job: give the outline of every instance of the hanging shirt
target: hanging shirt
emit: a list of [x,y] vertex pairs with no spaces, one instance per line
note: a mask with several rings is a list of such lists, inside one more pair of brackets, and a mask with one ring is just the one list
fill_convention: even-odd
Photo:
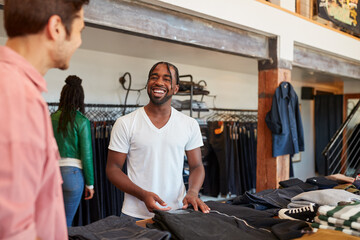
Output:
[[63,199],[61,187],[62,181],[58,164],[59,154],[54,137],[47,105],[40,92],[46,91],[46,81],[36,69],[22,57],[8,47],[0,46],[0,154],[1,158],[0,177],[0,239],[35,239],[37,235],[42,239],[67,239],[67,232]]
[[304,138],[302,122],[299,107],[298,97],[295,92],[292,86],[289,82],[282,82],[276,90],[272,101],[272,105],[271,110],[267,113],[265,121],[272,133],[273,147],[273,157],[289,154],[292,155],[304,150]]
[[[142,106],[142,108],[135,111],[118,119],[115,124],[112,130],[109,148],[111,150],[127,154],[127,172],[129,179],[144,190],[153,192],[156,194],[173,209],[177,209],[183,206],[182,202],[186,192],[183,180],[184,155],[186,151],[192,150],[203,145],[201,133],[199,125],[196,120],[183,114],[171,107],[171,115],[166,125],[159,129],[155,127]],[[144,203],[132,195],[125,193],[122,213],[138,218],[150,218],[155,215],[149,212]]]

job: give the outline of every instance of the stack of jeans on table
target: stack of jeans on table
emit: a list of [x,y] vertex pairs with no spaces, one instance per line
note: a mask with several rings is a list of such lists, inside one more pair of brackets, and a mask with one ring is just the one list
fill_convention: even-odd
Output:
[[289,203],[290,203],[292,198],[299,194],[304,192],[303,189],[298,186],[287,187],[289,188],[279,189],[269,189],[259,192],[255,193],[251,193],[247,192],[243,195],[239,196],[228,202],[233,205],[240,205],[246,207],[250,207],[259,210],[263,210],[275,208],[275,209],[286,208]]

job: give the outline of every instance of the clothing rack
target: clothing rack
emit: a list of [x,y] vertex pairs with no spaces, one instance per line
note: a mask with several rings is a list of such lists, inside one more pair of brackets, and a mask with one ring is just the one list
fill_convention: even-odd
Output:
[[237,109],[217,108],[211,108],[212,113],[211,114],[204,117],[203,119],[205,122],[212,121],[234,121],[243,122],[256,123],[257,121],[257,110],[247,109]]
[[257,132],[257,110],[246,109],[211,108],[212,113],[198,120],[200,124],[203,135],[204,142],[204,146],[202,150],[203,156],[203,161],[206,171],[202,194],[216,197],[219,193],[223,196],[241,195],[247,191],[251,192],[255,192],[256,184],[256,166]]
[[[143,106],[139,105],[128,105],[106,104],[84,104],[85,110],[85,115],[89,120],[94,122],[99,121],[113,121],[120,117],[133,111]],[[52,103],[48,103],[50,113],[54,113],[58,109],[59,103],[50,102]]]

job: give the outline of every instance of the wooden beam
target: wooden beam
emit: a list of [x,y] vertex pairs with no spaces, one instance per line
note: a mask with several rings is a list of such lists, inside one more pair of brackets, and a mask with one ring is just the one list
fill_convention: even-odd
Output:
[[294,45],[294,53],[293,66],[298,66],[298,67],[310,69],[316,71],[337,75],[342,77],[346,77],[356,79],[360,79],[360,62],[353,61],[342,58],[329,54],[301,46]]
[[177,43],[238,55],[260,59],[268,59],[268,42],[266,36],[212,21],[156,6],[145,3],[132,1],[94,0],[91,0],[89,5],[85,7],[85,19],[87,23],[100,27],[109,28],[113,30]]
[[291,78],[291,72],[292,66],[291,62],[279,58],[278,43],[278,38],[273,38],[269,40],[269,60],[262,60],[258,61],[259,78],[258,79],[258,119],[257,156],[257,170],[256,191],[258,192],[267,189],[274,189],[279,187],[278,183],[283,180],[287,180],[289,177],[289,155],[287,155],[276,157],[272,157],[272,134],[265,122],[266,114],[270,111],[274,94],[277,87],[284,81],[290,82]]
[[259,71],[258,102],[258,129],[257,156],[257,176],[256,191],[258,192],[267,189],[273,189],[278,188],[279,181],[286,180],[289,178],[289,155],[287,155],[276,157],[272,157],[272,134],[265,122],[265,115],[270,111],[274,93],[279,84],[284,81],[290,81],[291,77],[291,70],[277,68],[279,69],[268,69]]
[[[89,5],[84,6],[85,16],[85,20],[88,25],[109,30],[122,32],[135,35],[187,45],[243,56],[259,59],[268,59],[268,39],[266,36],[212,21],[152,5],[135,1],[91,0]],[[0,4],[4,5],[4,0],[0,0]]]
[[292,64],[289,60],[280,59],[278,55],[278,39],[276,38],[271,38],[268,40],[269,46],[269,59],[259,61],[258,68],[259,71],[265,70],[276,69],[280,68],[281,69],[292,69]]
[[297,14],[301,14],[301,0],[296,0],[296,12]]

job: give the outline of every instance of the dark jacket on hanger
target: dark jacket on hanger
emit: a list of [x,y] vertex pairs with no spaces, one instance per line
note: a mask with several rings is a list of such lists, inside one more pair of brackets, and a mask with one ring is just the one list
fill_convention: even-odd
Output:
[[282,82],[276,90],[273,98],[271,110],[267,113],[265,121],[272,133],[273,147],[273,157],[289,154],[293,155],[294,154],[300,151],[304,151],[304,138],[302,122],[299,107],[298,97],[295,92],[292,86],[289,82]]

